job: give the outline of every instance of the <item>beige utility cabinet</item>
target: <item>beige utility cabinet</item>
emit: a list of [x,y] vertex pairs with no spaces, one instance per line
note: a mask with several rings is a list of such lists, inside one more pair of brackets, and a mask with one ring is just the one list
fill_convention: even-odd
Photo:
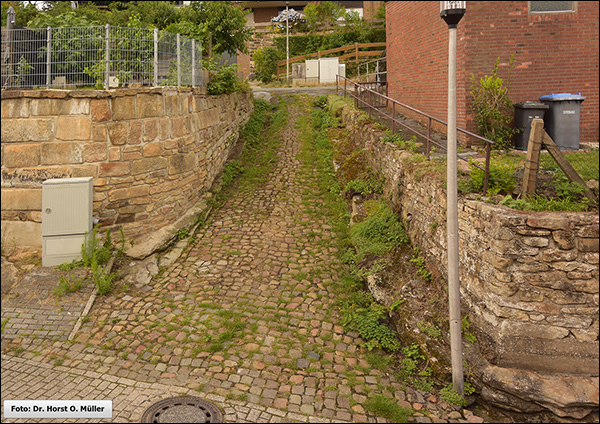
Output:
[[83,177],[82,178],[48,179],[42,183],[42,266],[54,266],[81,258],[81,249],[87,233],[91,233],[93,225],[93,177]]

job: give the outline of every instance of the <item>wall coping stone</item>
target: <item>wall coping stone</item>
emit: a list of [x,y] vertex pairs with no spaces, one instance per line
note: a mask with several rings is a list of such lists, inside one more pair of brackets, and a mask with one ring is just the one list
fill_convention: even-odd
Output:
[[129,96],[133,96],[139,94],[163,94],[171,92],[178,93],[186,93],[207,95],[200,87],[188,87],[163,86],[159,87],[124,88],[105,90],[75,90],[53,89],[29,90],[5,90],[1,92],[1,99],[30,98],[111,98]]

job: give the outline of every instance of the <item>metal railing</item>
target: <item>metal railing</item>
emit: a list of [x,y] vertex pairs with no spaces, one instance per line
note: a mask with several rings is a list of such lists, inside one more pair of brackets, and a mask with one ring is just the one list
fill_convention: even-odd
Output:
[[[385,57],[383,58],[375,59],[360,63],[357,66],[357,80],[359,83],[368,82],[385,82],[387,78],[387,72],[381,64],[383,62],[385,62]],[[365,68],[365,72],[361,75],[361,68],[363,65]],[[370,72],[371,69],[374,72]]]
[[2,29],[1,45],[2,49],[1,79],[2,89],[19,88],[59,88],[89,86],[111,88],[129,85],[178,85],[202,86],[202,50],[200,42],[179,35],[155,29],[116,27],[106,26],[78,27]]
[[[367,108],[369,112],[369,118],[372,119],[373,111],[391,121],[391,130],[394,135],[398,124],[426,141],[425,152],[427,159],[431,158],[432,145],[446,151],[448,146],[436,141],[432,138],[433,132],[433,121],[447,127],[447,123],[410,106],[399,102],[387,96],[387,82],[356,82],[344,77],[336,75],[336,89],[337,93],[343,92],[344,97],[349,96],[354,98],[355,106]],[[473,163],[473,165],[485,172],[483,191],[485,195],[488,191],[490,168],[491,147],[495,142],[463,129],[457,127],[457,131],[474,138],[478,141],[485,144],[485,168]],[[400,112],[403,108],[427,119],[427,135],[406,124],[400,118],[404,116]],[[469,159],[457,154],[458,158],[469,163]],[[385,94],[378,92],[385,90]],[[389,110],[391,104],[391,114]]]

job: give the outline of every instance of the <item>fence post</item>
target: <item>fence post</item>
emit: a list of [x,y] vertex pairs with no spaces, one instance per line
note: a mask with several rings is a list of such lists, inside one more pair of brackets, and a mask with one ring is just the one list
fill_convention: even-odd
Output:
[[371,89],[368,89],[369,97],[369,119],[373,118],[372,117],[372,108],[373,110],[372,103],[372,93]]
[[191,84],[193,89],[195,86],[195,41],[196,40],[192,39],[192,60],[191,58],[192,63],[191,70],[192,84]]
[[154,70],[153,83],[155,87],[158,86],[158,29],[154,28],[154,57],[153,62]]
[[49,25],[47,28],[47,49],[46,70],[46,85],[48,89],[50,87],[51,77],[51,28]]
[[177,87],[181,86],[181,68],[180,63],[181,65],[180,58],[180,34],[177,34]]
[[395,106],[396,102],[392,103],[392,135],[395,134]]
[[105,65],[105,89],[107,90],[109,89],[110,67],[110,28],[109,24],[106,24],[105,29]]
[[355,63],[358,68],[358,43],[355,43]]
[[484,182],[483,193],[486,197],[489,186],[490,170],[491,144],[486,142],[486,146],[485,167]]
[[7,79],[3,88],[11,87],[13,83],[13,77],[16,75],[12,66],[13,61],[14,47],[13,43],[14,37],[15,16],[15,12],[12,6],[9,7],[7,14],[7,49],[8,57],[7,55],[8,62],[7,75]]
[[430,116],[428,119],[428,128],[427,143],[426,147],[427,153],[426,155],[427,159],[430,159],[431,141],[431,131],[432,119]]

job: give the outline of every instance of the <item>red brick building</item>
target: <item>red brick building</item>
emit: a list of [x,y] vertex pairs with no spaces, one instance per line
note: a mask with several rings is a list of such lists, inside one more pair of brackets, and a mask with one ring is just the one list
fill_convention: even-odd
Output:
[[[551,93],[581,93],[586,99],[581,106],[581,142],[598,142],[599,136],[599,2],[584,1],[562,2],[508,1],[468,1],[465,15],[458,25],[457,64],[457,121],[459,127],[477,132],[470,108],[471,75],[479,78],[492,72],[496,59],[500,58],[499,77],[507,78],[510,56],[514,54],[514,67],[511,73],[509,95],[514,103],[529,100],[538,100],[539,96]],[[387,43],[387,68],[390,97],[445,121],[447,117],[448,26],[439,16],[440,10],[439,1],[386,1]],[[542,10],[549,7],[562,10]]]

